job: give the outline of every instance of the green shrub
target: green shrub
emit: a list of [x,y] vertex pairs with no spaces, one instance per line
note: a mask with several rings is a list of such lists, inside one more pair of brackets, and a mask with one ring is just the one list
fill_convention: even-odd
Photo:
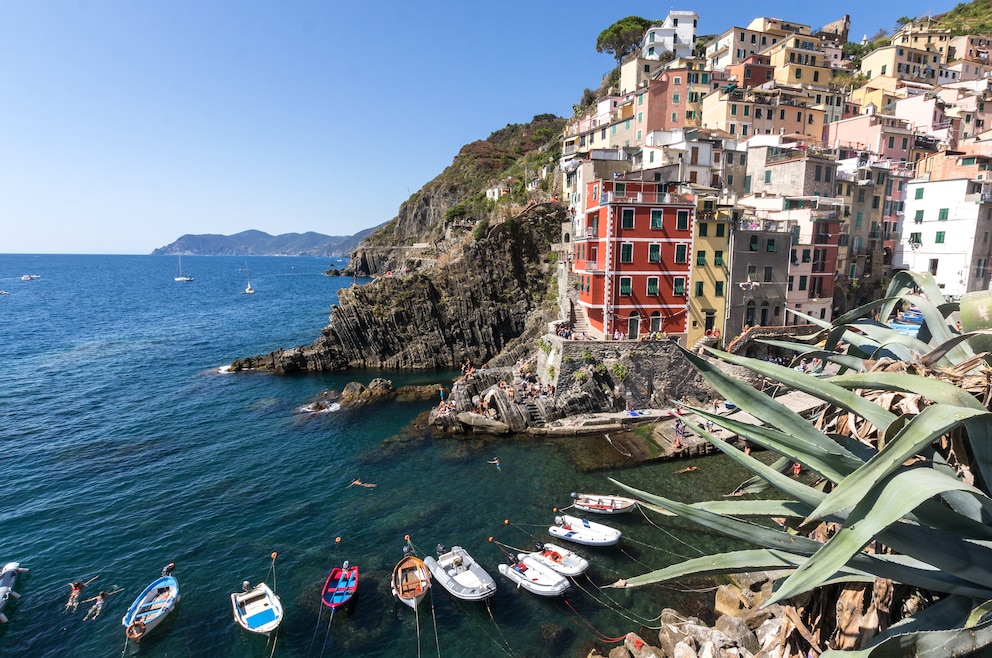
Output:
[[628,372],[628,368],[623,364],[619,362],[613,364],[612,369],[611,369],[614,376],[617,380],[623,380],[627,376]]
[[552,365],[548,367],[548,374],[549,378],[554,379],[556,372],[556,368]]
[[575,377],[576,381],[582,383],[586,381],[589,375],[584,371],[580,370],[575,373]]

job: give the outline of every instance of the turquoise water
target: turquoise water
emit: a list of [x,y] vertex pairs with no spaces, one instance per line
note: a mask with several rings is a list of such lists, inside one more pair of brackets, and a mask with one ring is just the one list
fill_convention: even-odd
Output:
[[[682,585],[596,592],[593,587],[691,557],[722,540],[669,520],[655,519],[660,529],[635,512],[615,522],[626,533],[621,549],[582,549],[594,565],[564,601],[542,599],[514,589],[495,572],[502,553],[488,538],[528,548],[552,520],[554,506],[567,505],[570,490],[608,491],[607,476],[688,501],[730,490],[744,477],[720,457],[701,460],[695,474],[673,475],[684,463],[653,465],[612,473],[579,473],[566,456],[584,441],[433,438],[406,428],[431,402],[396,404],[311,416],[296,410],[320,391],[385,374],[361,371],[287,378],[260,374],[220,374],[217,368],[238,357],[311,342],[325,324],[337,290],[353,280],[323,276],[329,261],[309,258],[249,258],[254,295],[244,295],[244,257],[184,257],[182,269],[196,277],[193,283],[174,283],[175,259],[149,256],[0,256],[0,333],[0,433],[5,481],[0,491],[0,561],[19,561],[32,571],[17,586],[23,597],[5,610],[12,621],[0,630],[0,654],[15,656],[113,656],[126,649],[120,619],[135,596],[172,560],[183,592],[179,610],[139,646],[142,656],[270,656],[273,645],[234,626],[229,597],[243,580],[262,581],[276,550],[276,587],[287,613],[274,648],[275,656],[506,656],[584,655],[593,644],[609,650],[607,639],[635,629],[667,605],[693,607]],[[461,603],[436,590],[415,613],[390,597],[387,577],[400,556],[405,534],[424,553],[439,543],[464,545],[497,579],[499,590],[489,605]],[[360,567],[359,595],[328,627],[326,612],[319,621],[319,589],[331,567],[347,559]],[[87,604],[73,614],[63,611],[70,581],[100,575],[81,598],[119,588],[96,621],[82,620]],[[397,384],[450,381],[451,373],[384,373]],[[354,478],[379,485],[374,488],[347,487]],[[584,440],[601,450],[602,436]],[[502,471],[486,462],[498,454]],[[21,274],[41,277],[22,283]]]

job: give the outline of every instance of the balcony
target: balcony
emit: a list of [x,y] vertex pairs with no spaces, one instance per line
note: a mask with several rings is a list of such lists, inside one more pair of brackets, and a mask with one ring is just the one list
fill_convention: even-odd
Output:
[[814,273],[822,273],[827,271],[826,263],[822,261],[813,261],[811,271]]
[[688,199],[685,195],[674,193],[660,193],[650,194],[638,193],[630,195],[617,195],[613,192],[604,192],[601,197],[600,201],[600,205],[613,204],[639,204],[662,205],[685,205],[694,206],[696,201]]
[[584,271],[589,272],[600,272],[604,271],[598,264],[597,262],[593,261],[587,261],[584,268]]

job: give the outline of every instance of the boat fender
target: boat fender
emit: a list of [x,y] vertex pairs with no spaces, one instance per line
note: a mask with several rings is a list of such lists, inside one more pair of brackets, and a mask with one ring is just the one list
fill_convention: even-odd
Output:
[[538,551],[543,551],[544,549],[544,545],[540,542],[535,542],[535,549]]
[[714,331],[713,329],[713,336],[717,338],[721,337],[721,332],[719,329],[715,329]]
[[549,556],[552,560],[556,562],[560,562],[562,558],[562,556],[557,552],[551,551]]
[[145,624],[140,621],[135,621],[127,627],[126,634],[128,638],[137,640],[142,637],[145,632]]
[[578,493],[574,492],[573,491],[570,495],[570,497],[574,500],[579,498],[579,497]]

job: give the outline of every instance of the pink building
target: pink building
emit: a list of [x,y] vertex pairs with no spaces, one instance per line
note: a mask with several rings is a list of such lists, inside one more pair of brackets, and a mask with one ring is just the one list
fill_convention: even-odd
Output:
[[881,159],[890,159],[895,162],[909,161],[910,153],[914,143],[912,127],[908,121],[889,115],[865,114],[843,119],[826,125],[827,144],[843,151],[869,152],[877,155]]

